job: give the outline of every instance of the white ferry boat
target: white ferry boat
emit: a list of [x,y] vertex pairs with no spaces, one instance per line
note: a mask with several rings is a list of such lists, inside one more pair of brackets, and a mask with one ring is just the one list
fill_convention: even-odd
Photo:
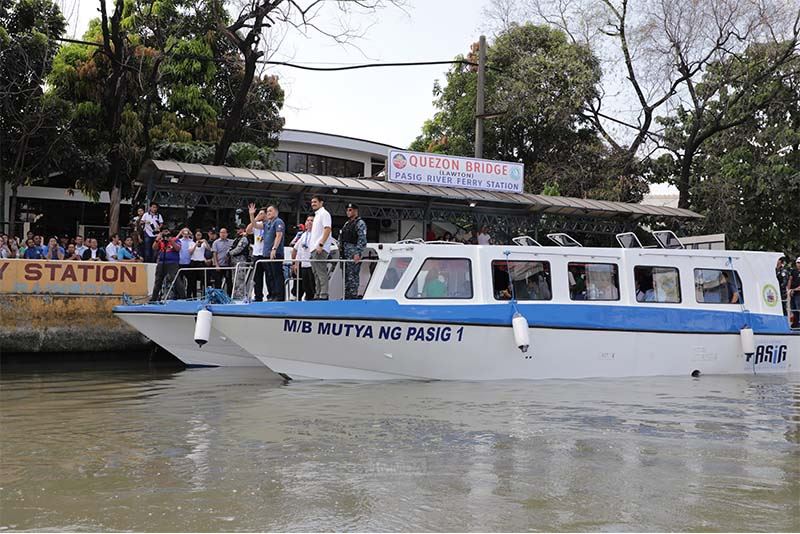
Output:
[[[214,331],[276,372],[292,378],[375,380],[402,379],[484,380],[795,372],[800,364],[800,332],[791,331],[782,310],[773,269],[779,253],[674,249],[513,246],[484,246],[426,243],[377,244],[378,260],[362,300],[258,303],[207,306]],[[114,312],[135,326],[137,314],[151,314],[169,331],[176,315],[195,315],[171,303],[156,310],[133,306],[119,306]],[[578,245],[566,236],[553,236],[561,245]],[[160,336],[146,334],[160,344]]]

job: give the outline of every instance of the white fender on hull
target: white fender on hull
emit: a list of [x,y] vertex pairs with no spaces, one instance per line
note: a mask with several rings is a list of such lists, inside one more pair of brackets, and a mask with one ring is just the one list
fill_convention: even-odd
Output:
[[210,336],[212,321],[212,313],[206,309],[202,309],[197,313],[194,335],[194,341],[201,347],[208,342]]
[[520,349],[522,353],[526,353],[530,345],[529,328],[527,319],[523,315],[516,311],[512,319],[512,324],[516,346]]
[[742,351],[745,355],[753,355],[755,352],[755,344],[754,333],[751,327],[745,327],[740,330],[740,339],[741,343]]

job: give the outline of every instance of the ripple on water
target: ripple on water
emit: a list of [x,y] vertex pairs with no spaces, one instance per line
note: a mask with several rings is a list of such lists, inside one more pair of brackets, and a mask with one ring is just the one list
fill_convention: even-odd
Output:
[[172,373],[110,372],[0,375],[0,422],[3,455],[0,459],[0,530],[324,530],[438,531],[447,530],[800,530],[800,379],[762,376],[482,383],[407,382],[375,383],[308,382],[283,385],[258,370],[214,369]]

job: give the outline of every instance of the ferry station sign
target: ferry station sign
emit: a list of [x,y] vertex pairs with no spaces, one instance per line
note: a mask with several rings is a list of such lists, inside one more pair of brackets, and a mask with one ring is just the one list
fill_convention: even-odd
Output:
[[0,261],[0,294],[103,295],[123,295],[142,296],[148,293],[146,265],[138,263],[97,262],[81,261],[54,261],[9,259]]
[[389,152],[388,181],[392,182],[483,190],[488,191],[512,193],[524,193],[524,164],[516,163],[407,151],[393,150]]

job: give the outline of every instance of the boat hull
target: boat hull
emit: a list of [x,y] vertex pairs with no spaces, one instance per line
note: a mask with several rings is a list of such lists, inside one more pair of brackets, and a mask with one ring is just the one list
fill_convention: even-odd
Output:
[[690,333],[605,330],[573,328],[529,328],[531,346],[526,354],[517,349],[511,326],[408,322],[393,320],[336,320],[258,316],[216,315],[215,328],[278,373],[323,379],[379,380],[388,379],[490,380],[652,376],[667,375],[689,376],[696,371],[702,374],[786,373],[800,369],[800,337],[795,335],[755,335],[757,354],[749,358],[742,354],[739,333]]
[[264,367],[261,361],[228,338],[213,326],[207,343],[200,348],[194,341],[194,331],[195,319],[193,314],[144,313],[138,312],[127,313],[116,311],[117,316],[169,352],[188,366],[251,367]]

